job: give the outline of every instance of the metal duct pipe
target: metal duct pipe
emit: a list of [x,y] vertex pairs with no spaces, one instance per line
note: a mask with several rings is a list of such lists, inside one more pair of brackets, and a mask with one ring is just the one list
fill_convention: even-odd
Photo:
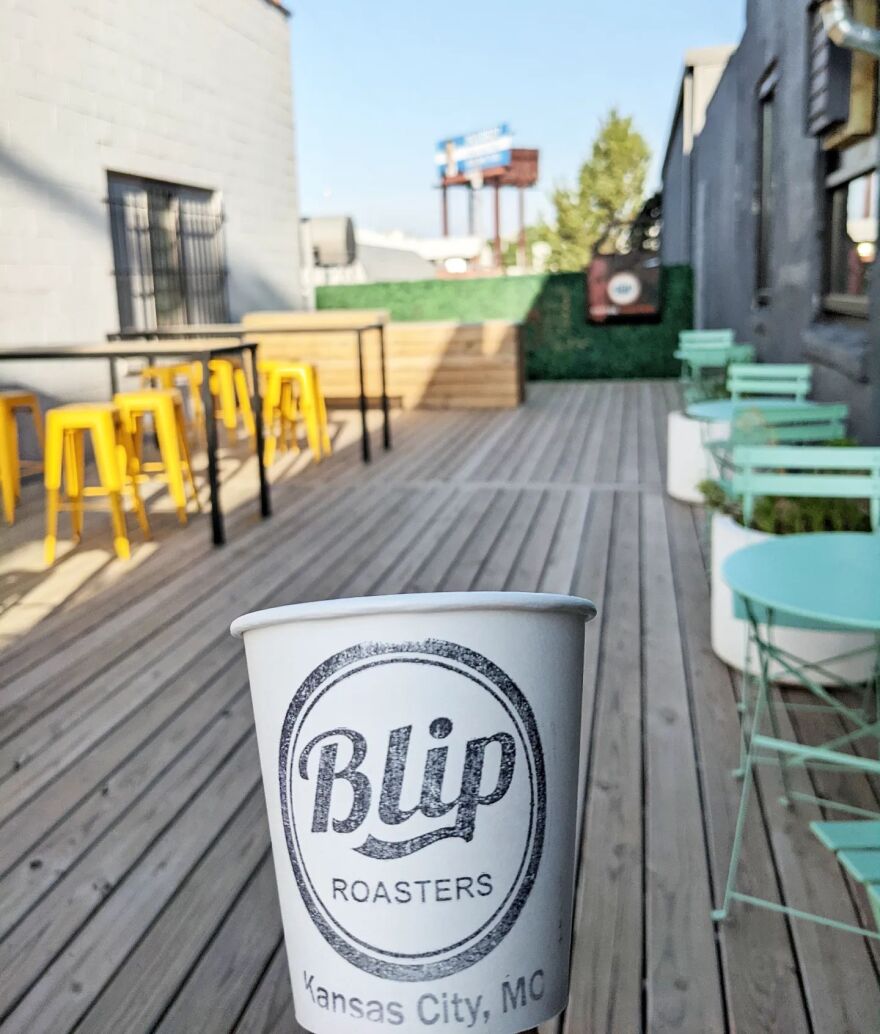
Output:
[[876,29],[854,20],[851,13],[848,0],[823,0],[820,9],[825,32],[836,45],[850,49],[866,52],[876,57],[880,57],[880,30]]

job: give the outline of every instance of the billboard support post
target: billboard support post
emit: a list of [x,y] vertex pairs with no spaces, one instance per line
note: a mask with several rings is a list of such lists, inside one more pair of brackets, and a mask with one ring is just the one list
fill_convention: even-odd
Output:
[[500,268],[502,263],[500,193],[501,187],[515,187],[519,189],[519,235],[517,240],[518,260],[521,265],[526,265],[524,194],[526,188],[534,186],[538,178],[538,151],[534,149],[512,148],[512,132],[506,123],[491,129],[439,141],[435,154],[435,163],[438,168],[442,193],[441,210],[442,235],[449,236],[448,187],[460,186],[468,188],[468,227],[470,235],[481,236],[480,203],[480,190],[484,184],[491,184],[494,189],[494,233],[492,247],[495,267]]
[[494,263],[496,268],[500,268],[502,264],[501,243],[500,214],[500,181],[496,178],[493,183],[494,187],[494,238],[493,243]]
[[521,186],[518,190],[518,210],[519,222],[518,245],[518,263],[520,267],[524,269],[529,267],[529,260],[527,248],[525,229],[525,189]]

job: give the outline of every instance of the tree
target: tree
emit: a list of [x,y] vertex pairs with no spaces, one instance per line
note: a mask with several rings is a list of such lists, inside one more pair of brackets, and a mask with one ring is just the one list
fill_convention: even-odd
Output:
[[650,158],[650,150],[644,138],[634,127],[632,118],[621,116],[615,108],[602,120],[589,157],[581,167],[576,188],[559,187],[552,196],[556,212],[555,225],[542,224],[539,237],[551,247],[548,268],[555,271],[580,270],[587,264],[594,249],[602,240],[612,234],[614,226],[634,219],[641,208]]
[[[502,265],[506,268],[517,266],[519,262],[519,244],[518,237],[512,237],[502,241]],[[526,255],[531,257],[533,245],[539,241],[543,240],[538,226],[525,226]]]

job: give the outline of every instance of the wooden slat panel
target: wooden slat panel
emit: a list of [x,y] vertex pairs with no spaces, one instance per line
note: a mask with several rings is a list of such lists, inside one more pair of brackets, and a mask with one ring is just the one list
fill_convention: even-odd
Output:
[[[521,401],[522,351],[518,325],[504,321],[488,321],[482,324],[434,323],[391,323],[386,327],[385,338],[389,395],[407,407],[514,407]],[[329,398],[353,398],[358,395],[356,337],[350,332],[309,335],[275,333],[255,335],[263,358],[286,358],[313,362],[319,367],[323,391]],[[362,337],[365,365],[365,380],[368,394],[375,398],[380,392],[378,332],[365,332]]]

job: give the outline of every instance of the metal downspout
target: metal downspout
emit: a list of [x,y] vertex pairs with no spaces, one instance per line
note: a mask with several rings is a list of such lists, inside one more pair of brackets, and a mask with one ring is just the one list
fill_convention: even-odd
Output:
[[838,46],[868,53],[875,57],[880,57],[880,30],[854,20],[851,13],[848,0],[823,0],[820,9],[824,29],[829,38]]

